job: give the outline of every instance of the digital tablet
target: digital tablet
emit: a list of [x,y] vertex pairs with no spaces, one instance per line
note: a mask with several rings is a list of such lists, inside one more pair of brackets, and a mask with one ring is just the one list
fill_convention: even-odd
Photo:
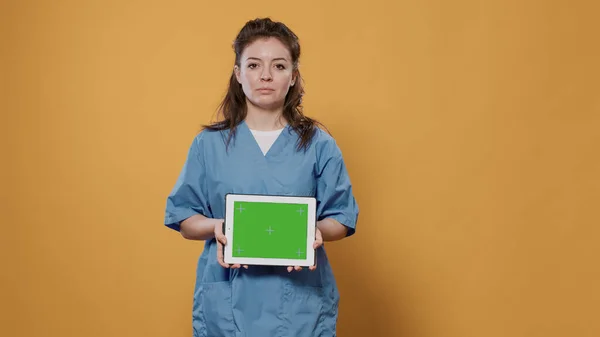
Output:
[[315,251],[313,247],[315,237],[316,215],[316,199],[311,197],[275,196],[239,194],[228,194],[226,197],[224,231],[227,239],[227,243],[224,248],[224,262],[228,264],[258,265],[299,266],[311,266],[315,264]]

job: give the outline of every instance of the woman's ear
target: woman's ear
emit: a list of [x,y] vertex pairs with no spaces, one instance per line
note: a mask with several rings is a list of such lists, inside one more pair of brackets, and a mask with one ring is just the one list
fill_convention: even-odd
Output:
[[236,79],[241,85],[240,72],[240,68],[236,65],[234,65],[234,73],[236,77]]
[[290,83],[290,87],[293,87],[295,84],[298,77],[297,74],[298,76],[298,72],[296,69],[293,73],[292,79]]

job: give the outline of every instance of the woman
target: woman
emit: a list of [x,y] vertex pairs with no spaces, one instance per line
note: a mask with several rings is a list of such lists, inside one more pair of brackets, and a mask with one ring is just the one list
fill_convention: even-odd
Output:
[[[319,128],[317,122],[303,115],[300,104],[303,90],[298,64],[300,49],[297,36],[283,24],[266,18],[247,21],[234,42],[235,62],[227,94],[220,107],[222,121],[205,127],[193,141],[185,165],[167,201],[165,225],[180,232],[185,239],[205,241],[205,247],[198,261],[193,310],[194,336],[295,337],[335,336],[339,293],[322,242],[339,240],[355,233],[358,209],[341,152],[333,138]],[[225,265],[221,248],[227,243],[222,231],[224,212],[224,198],[227,193],[240,193],[272,195],[314,196],[317,200],[316,265],[309,268],[291,267]]]

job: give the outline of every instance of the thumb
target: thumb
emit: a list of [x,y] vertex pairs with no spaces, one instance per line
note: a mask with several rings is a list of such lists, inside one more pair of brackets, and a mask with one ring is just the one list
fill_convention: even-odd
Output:
[[224,245],[225,245],[227,241],[226,237],[223,233],[222,226],[224,221],[220,220],[216,222],[215,223],[215,227],[214,229],[215,237],[218,241]]

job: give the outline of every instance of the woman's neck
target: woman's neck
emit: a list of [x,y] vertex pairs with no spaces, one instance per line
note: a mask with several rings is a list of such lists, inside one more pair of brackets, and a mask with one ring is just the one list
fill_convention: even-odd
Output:
[[246,118],[246,122],[249,128],[254,130],[261,131],[268,131],[277,130],[283,128],[287,124],[285,119],[282,114],[282,109],[273,111],[264,110],[250,105],[248,105],[248,109]]

